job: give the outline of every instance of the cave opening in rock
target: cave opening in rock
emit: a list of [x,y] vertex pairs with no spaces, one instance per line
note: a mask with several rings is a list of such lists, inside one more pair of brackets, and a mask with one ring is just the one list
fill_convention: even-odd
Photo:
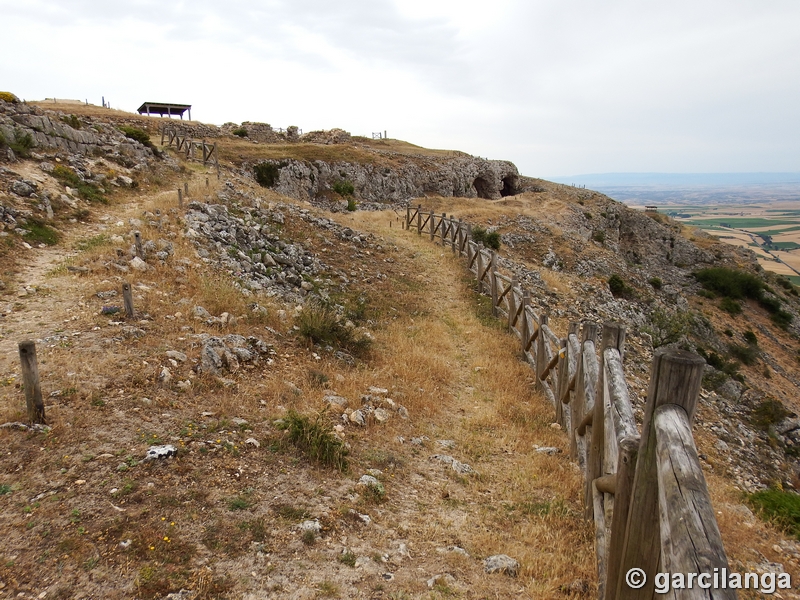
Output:
[[482,177],[477,177],[473,183],[479,198],[488,199],[492,199],[492,188],[490,184],[487,180]]
[[501,196],[503,197],[516,195],[517,193],[518,178],[514,175],[508,175],[502,179],[503,186],[500,192]]

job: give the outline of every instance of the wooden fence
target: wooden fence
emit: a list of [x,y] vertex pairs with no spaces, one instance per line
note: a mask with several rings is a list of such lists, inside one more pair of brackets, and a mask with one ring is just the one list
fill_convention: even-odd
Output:
[[[184,152],[187,159],[192,159],[201,160],[203,164],[211,163],[215,165],[218,179],[220,174],[217,147],[217,143],[210,144],[203,140],[199,140],[191,139],[185,131],[173,126],[166,126],[162,128],[161,137],[161,142],[162,146],[166,143],[167,146],[174,146],[180,152]],[[198,151],[201,155],[198,157]]]
[[[583,501],[586,518],[594,521],[600,599],[639,599],[655,597],[654,577],[659,573],[722,573],[728,565],[691,430],[705,363],[701,357],[682,350],[660,351],[654,356],[642,430],[636,424],[623,369],[625,327],[615,323],[571,323],[566,337],[561,338],[550,329],[547,313],[537,313],[530,304],[530,292],[522,288],[517,279],[498,270],[497,253],[472,241],[470,224],[408,205],[404,227],[426,235],[466,259],[467,268],[476,276],[478,291],[491,297],[493,315],[507,320],[509,331],[520,340],[522,352],[536,375],[536,386],[554,406],[555,419],[569,435],[571,456],[580,466],[584,475]],[[702,589],[695,585],[693,589],[672,590],[673,598],[737,598],[735,589]],[[631,569],[641,569],[647,578],[643,586],[631,587],[625,579]]]

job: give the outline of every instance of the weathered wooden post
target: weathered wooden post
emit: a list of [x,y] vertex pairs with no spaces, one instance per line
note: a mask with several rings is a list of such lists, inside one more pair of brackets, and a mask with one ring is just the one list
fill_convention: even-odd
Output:
[[445,228],[446,220],[446,213],[442,213],[440,228],[441,244],[443,246],[445,246],[446,234],[446,226]]
[[[591,322],[584,322],[582,326],[582,332],[580,344],[580,355],[577,366],[576,375],[575,393],[573,399],[571,412],[572,416],[571,449],[571,456],[573,460],[578,460],[581,464],[584,458],[578,454],[578,440],[579,436],[578,431],[586,416],[585,395],[586,390],[584,382],[585,343],[588,341],[596,342],[598,325]],[[584,463],[580,467],[585,468]]]
[[[690,425],[693,420],[702,380],[705,361],[700,357],[684,350],[661,350],[656,353],[653,361],[642,429],[642,436],[634,478],[621,563],[618,572],[619,577],[616,586],[616,600],[635,600],[653,596],[654,590],[653,574],[659,571],[659,561],[661,554],[661,539],[659,525],[659,493],[657,465],[658,461],[654,414],[659,407],[666,405],[675,405],[685,410]],[[645,585],[642,589],[633,589],[625,583],[625,573],[632,568],[641,569],[649,576]]]
[[510,289],[507,295],[508,301],[508,326],[510,334],[514,332],[517,309],[516,299],[514,291],[518,281],[516,276],[512,276],[512,280],[510,285]]
[[[607,348],[616,348],[622,357],[625,338],[625,328],[620,323],[603,323],[597,385],[595,395],[594,413],[592,423],[592,436],[589,451],[589,460],[587,464],[586,481],[590,485],[592,481],[603,475],[603,454],[605,443],[605,417],[604,382],[605,368],[604,353]],[[589,486],[587,494],[592,491]]]
[[40,384],[36,351],[35,342],[31,340],[19,342],[18,346],[23,378],[23,383],[27,412],[29,421],[33,424],[46,424],[44,406]]
[[476,259],[476,268],[477,288],[478,294],[483,293],[482,277],[483,265],[483,258],[482,247],[479,245],[476,249],[477,254]]
[[422,226],[421,211],[421,204],[419,204],[417,210],[417,231],[418,235],[421,235]]
[[569,406],[569,389],[571,381],[570,365],[576,362],[576,357],[572,356],[570,349],[569,337],[574,334],[577,335],[581,324],[571,321],[567,335],[562,341],[561,350],[562,355],[560,360],[561,364],[557,386],[557,396],[558,400],[556,410],[556,421],[561,425],[563,429],[569,433],[570,429],[568,426],[569,415],[570,411]]
[[496,273],[497,255],[495,251],[491,251],[491,257],[489,270],[491,291],[492,313],[494,317],[498,317],[498,289]]
[[[529,328],[527,314],[527,309],[530,304],[530,292],[524,289],[522,297],[522,303],[520,316],[521,320],[519,331],[521,336],[521,349],[527,360],[528,343],[530,339],[531,335]],[[537,376],[536,388],[539,389],[540,387]]]
[[179,187],[177,190],[178,196],[178,202],[179,208],[182,208],[183,206],[183,196],[182,191]]
[[188,182],[185,182],[184,185],[184,194],[187,199],[189,198],[189,189]]
[[[451,222],[450,226],[451,232],[451,250],[454,255],[456,251],[457,237],[457,231],[461,229],[460,228],[460,220],[457,225],[457,223],[451,215]],[[458,227],[459,229],[457,230],[456,227]]]
[[141,239],[141,235],[138,230],[134,232],[135,249],[136,249],[137,256],[143,260],[145,260],[144,252]]
[[549,315],[544,312],[539,317],[539,327],[536,342],[535,360],[534,371],[536,375],[536,389],[543,389],[542,377],[545,368],[548,363],[546,345],[549,343],[543,331],[543,327],[549,323]]
[[432,209],[430,212],[430,219],[429,217],[430,224],[429,228],[430,240],[431,244],[434,240],[435,232],[435,219],[436,215]]
[[464,243],[467,249],[467,256],[469,259],[469,246],[470,242],[472,239],[472,225],[468,223],[466,227],[465,243],[464,241]]
[[131,286],[129,282],[124,282],[122,286],[124,306],[126,317],[130,319],[134,317],[134,310],[132,292]]
[[405,230],[406,228],[407,230],[410,225],[411,215],[411,211],[410,202],[406,207],[406,213]]

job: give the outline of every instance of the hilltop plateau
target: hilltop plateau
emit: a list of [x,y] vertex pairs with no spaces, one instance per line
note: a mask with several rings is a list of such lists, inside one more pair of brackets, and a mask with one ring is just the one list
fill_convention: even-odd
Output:
[[[0,102],[0,423],[5,452],[0,459],[0,597],[93,598],[533,598],[596,597],[597,591],[593,526],[583,518],[581,470],[569,460],[569,441],[553,422],[553,406],[533,387],[533,374],[520,357],[519,343],[491,313],[452,251],[402,226],[408,205],[462,219],[500,242],[499,266],[534,291],[531,301],[561,337],[574,321],[619,322],[627,328],[624,367],[637,418],[641,420],[654,350],[671,346],[692,350],[708,360],[694,432],[732,569],[800,573],[800,549],[789,523],[759,520],[754,492],[800,488],[799,291],[789,280],[763,271],[752,251],[729,245],[666,216],[636,211],[602,194],[520,175],[512,163],[423,148],[399,140],[359,138],[339,129],[323,132],[276,131],[264,123],[212,125],[172,121],[94,107]],[[48,426],[28,425],[17,343],[35,339]],[[213,145],[217,164],[167,144],[166,125],[183,137]],[[486,573],[484,559],[505,554],[519,562],[505,573]],[[150,447],[169,444],[177,450],[171,459],[146,459]],[[122,291],[130,283],[135,314],[126,318]]]

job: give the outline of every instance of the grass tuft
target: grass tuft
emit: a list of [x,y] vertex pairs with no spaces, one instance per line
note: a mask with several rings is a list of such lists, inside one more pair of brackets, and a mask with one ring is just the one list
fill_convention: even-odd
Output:
[[347,471],[348,465],[346,458],[348,451],[343,441],[336,436],[327,422],[325,410],[319,413],[312,419],[291,409],[284,419],[284,426],[288,433],[290,442],[306,454],[317,463],[343,471]]
[[774,489],[769,489],[750,494],[748,498],[749,503],[754,507],[762,518],[773,523],[778,527],[800,540],[800,494]]
[[298,317],[297,325],[301,336],[309,340],[313,343],[329,345],[342,348],[357,356],[364,356],[371,347],[371,340],[367,337],[358,335],[354,328],[343,325],[334,310],[318,303],[307,303]]

